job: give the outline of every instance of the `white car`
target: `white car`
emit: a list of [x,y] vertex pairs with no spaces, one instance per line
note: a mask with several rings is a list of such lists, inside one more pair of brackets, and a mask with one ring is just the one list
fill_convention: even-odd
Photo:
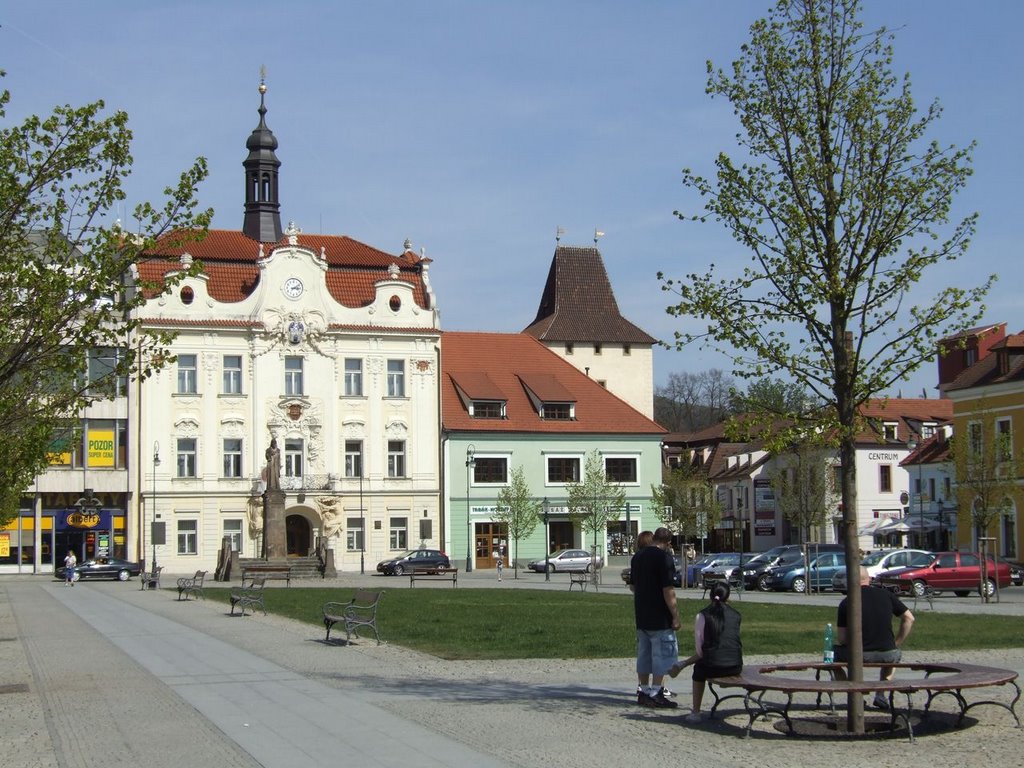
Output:
[[[543,573],[546,566],[550,572],[562,572],[579,571],[592,572],[594,563],[591,553],[583,549],[564,549],[550,554],[548,558],[531,561],[527,567],[534,571]],[[598,568],[603,567],[602,559],[599,555],[595,560]]]
[[[902,568],[927,564],[934,557],[933,553],[917,549],[896,549],[898,550],[880,551],[870,553],[861,561],[861,565],[867,568],[869,575],[872,579],[889,571]],[[845,593],[847,589],[846,571],[842,570],[833,576],[832,587],[834,591]]]

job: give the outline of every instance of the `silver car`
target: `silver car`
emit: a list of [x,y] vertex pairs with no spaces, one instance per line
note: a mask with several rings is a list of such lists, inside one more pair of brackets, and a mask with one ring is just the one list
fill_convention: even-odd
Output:
[[[550,554],[547,559],[542,558],[528,563],[527,567],[534,571],[544,573],[545,567],[552,572],[561,572],[582,571],[589,572],[593,570],[594,562],[591,553],[583,549],[564,549]],[[601,568],[603,564],[601,556],[597,556],[596,561],[597,568]]]

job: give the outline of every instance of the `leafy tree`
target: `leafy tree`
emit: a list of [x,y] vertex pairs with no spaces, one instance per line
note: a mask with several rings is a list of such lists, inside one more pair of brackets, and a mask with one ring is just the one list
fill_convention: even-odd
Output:
[[[130,377],[145,377],[168,360],[169,334],[140,335],[134,311],[144,303],[143,291],[156,292],[166,287],[133,283],[132,272],[138,256],[168,232],[185,227],[193,238],[205,231],[213,212],[197,210],[196,188],[208,171],[202,158],[182,174],[176,187],[165,189],[166,202],[157,208],[145,202],[134,209],[139,231],[129,235],[107,219],[125,195],[122,186],[132,166],[127,113],[119,111],[105,116],[102,101],[79,107],[59,106],[47,117],[30,116],[23,123],[0,129],[0,433],[0,524],[16,515],[21,494],[48,465],[48,455],[74,441],[82,408],[109,396]],[[10,92],[0,92],[0,117],[5,117]],[[167,280],[167,288],[188,273],[184,272]]]
[[700,537],[721,519],[722,509],[715,488],[701,468],[687,463],[666,471],[661,485],[652,486],[652,504],[661,523],[684,541]]
[[[975,410],[980,419],[968,423],[966,434],[955,436],[950,443],[950,454],[955,472],[959,530],[972,534],[979,539],[989,537],[1003,514],[1012,510],[1015,499],[1018,507],[1022,503],[1018,481],[1024,471],[1024,456],[1013,451],[1012,437],[1009,433],[1000,431],[997,425],[996,415],[983,401]],[[980,589],[987,579],[987,558],[982,560]],[[982,588],[983,601],[987,602],[989,597]],[[970,544],[960,535],[960,543]]]
[[502,488],[497,498],[497,510],[493,518],[506,526],[509,538],[514,542],[513,566],[516,579],[518,576],[518,543],[520,539],[529,537],[541,520],[541,505],[531,493],[524,470],[520,465],[512,470],[509,484]]
[[[975,288],[943,287],[930,296],[910,296],[929,268],[964,255],[975,227],[976,214],[949,225],[952,201],[971,173],[971,151],[925,141],[925,134],[941,113],[937,103],[918,114],[907,79],[892,73],[892,36],[886,29],[864,32],[858,0],[779,0],[767,17],[752,24],[751,37],[730,69],[717,69],[709,62],[707,93],[728,99],[742,126],[737,138],[744,159],[738,164],[725,153],[718,154],[714,179],[684,170],[684,183],[704,199],[704,214],[679,218],[719,221],[751,255],[746,267],[720,276],[715,268],[674,281],[659,273],[663,289],[678,295],[670,314],[705,319],[706,329],[698,334],[676,333],[677,348],[699,340],[732,356],[737,375],[756,378],[781,372],[827,406],[818,416],[826,434],[836,436],[842,469],[843,530],[851,584],[856,582],[857,553],[854,442],[860,405],[906,377],[934,355],[936,341],[975,325],[983,308],[979,303],[994,278]],[[860,591],[850,590],[851,678],[863,679]],[[862,699],[850,696],[848,726],[852,732],[863,732]]]
[[817,540],[812,532],[824,524],[837,500],[832,461],[835,452],[822,449],[810,442],[799,442],[792,445],[788,451],[776,455],[773,469],[768,475],[775,493],[776,505],[783,517],[797,527],[802,541]]
[[[581,481],[567,484],[568,498],[567,502],[569,517],[574,523],[578,524],[583,532],[596,538],[598,533],[606,531],[608,523],[619,519],[620,513],[626,502],[624,489],[619,485],[608,481],[605,475],[603,459],[596,449],[586,457],[584,475]],[[592,550],[592,569],[596,583],[597,576],[596,545]]]

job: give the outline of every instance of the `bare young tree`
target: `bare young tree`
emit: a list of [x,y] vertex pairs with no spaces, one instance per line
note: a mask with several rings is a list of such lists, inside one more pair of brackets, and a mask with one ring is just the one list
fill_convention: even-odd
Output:
[[504,486],[499,493],[497,501],[497,509],[494,515],[495,520],[505,524],[509,538],[514,542],[514,551],[512,559],[514,577],[518,579],[518,544],[519,540],[530,536],[541,521],[541,503],[531,493],[523,468],[517,465],[511,472],[508,485]]

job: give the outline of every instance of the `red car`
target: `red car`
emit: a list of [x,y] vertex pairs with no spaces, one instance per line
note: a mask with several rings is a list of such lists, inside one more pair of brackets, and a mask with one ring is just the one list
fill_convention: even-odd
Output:
[[930,588],[933,592],[950,591],[961,597],[967,596],[973,589],[987,596],[994,594],[997,581],[1000,589],[1012,583],[1010,564],[1002,560],[997,565],[992,555],[988,557],[985,585],[981,586],[981,556],[977,553],[939,552],[928,566],[912,567],[886,572],[872,582],[894,591],[923,597]]

